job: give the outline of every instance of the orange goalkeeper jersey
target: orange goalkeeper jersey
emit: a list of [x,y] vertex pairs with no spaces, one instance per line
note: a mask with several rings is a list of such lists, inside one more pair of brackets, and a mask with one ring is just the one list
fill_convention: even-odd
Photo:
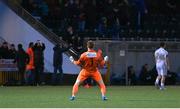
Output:
[[89,72],[91,73],[97,71],[98,69],[98,67],[102,67],[105,63],[105,62],[102,57],[102,52],[100,51],[96,52],[95,50],[90,50],[86,52],[85,52],[82,54],[81,55],[78,61],[74,61],[74,64],[78,65],[82,67],[82,69],[84,69]]

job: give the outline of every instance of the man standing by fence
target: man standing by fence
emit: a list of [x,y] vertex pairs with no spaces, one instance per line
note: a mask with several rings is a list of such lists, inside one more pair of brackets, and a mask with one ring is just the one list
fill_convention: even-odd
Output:
[[34,55],[34,59],[35,73],[35,83],[37,86],[40,85],[41,81],[41,77],[44,70],[44,56],[45,44],[41,42],[39,41],[41,40],[37,40],[37,41],[33,47]]
[[24,51],[22,44],[18,44],[18,50],[15,58],[15,62],[17,62],[18,71],[20,75],[21,79],[20,78],[21,85],[24,85],[25,80],[24,79],[24,75],[27,63],[29,63],[29,58],[28,54]]

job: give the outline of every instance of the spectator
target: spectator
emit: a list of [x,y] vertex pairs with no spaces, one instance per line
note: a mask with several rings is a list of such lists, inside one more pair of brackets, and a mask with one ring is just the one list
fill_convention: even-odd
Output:
[[42,2],[39,7],[41,10],[41,15],[44,17],[48,16],[49,10],[49,8],[46,2],[47,1],[42,1]]
[[148,66],[148,64],[145,64],[144,66],[143,64],[139,77],[141,84],[145,85],[150,84],[151,84],[152,79],[151,81],[152,78],[149,71]]
[[76,50],[78,53],[82,53],[83,51],[83,38],[79,37],[77,37],[77,40],[76,45],[77,43],[76,48],[77,46]]
[[90,31],[94,31],[95,27],[97,23],[97,17],[96,6],[95,2],[91,1],[93,0],[88,0],[88,1],[85,5],[85,13],[86,17],[85,15],[86,19],[86,29]]
[[41,15],[40,8],[38,4],[34,2],[32,4],[32,9],[33,9],[31,14],[33,14],[31,15],[38,19],[42,18],[40,17]]
[[177,74],[175,72],[169,71],[167,73],[167,81],[166,79],[167,83],[167,84],[171,85],[175,85],[177,81]]
[[77,46],[76,47],[77,43],[77,39],[76,35],[73,35],[70,40],[71,41],[69,41],[71,46],[76,50]]
[[78,19],[79,9],[78,8],[79,2],[75,2],[74,0],[69,0],[68,7],[68,14],[70,15],[68,15],[70,19],[70,22],[69,22],[72,26],[73,28],[77,28],[78,26]]
[[32,85],[33,83],[34,77],[33,73],[34,75],[34,57],[33,46],[34,46],[33,42],[30,42],[29,45],[28,49],[26,50],[28,51],[26,51],[29,56],[30,59],[28,65],[27,63],[26,68],[25,81],[27,85]]
[[84,32],[85,31],[86,19],[85,15],[84,4],[81,3],[79,7],[79,11],[78,24],[78,31],[80,32]]
[[72,26],[69,26],[67,29],[66,34],[63,40],[64,40],[70,44],[73,45],[73,40],[72,39],[76,37],[76,35]]
[[13,44],[11,44],[9,50],[9,59],[15,59],[16,54],[17,50],[15,49],[15,45]]
[[8,43],[7,42],[3,42],[3,46],[2,44],[1,49],[0,53],[1,51],[0,55],[1,53],[1,58],[4,59],[8,59],[9,57],[9,52]]
[[15,61],[17,63],[18,71],[20,75],[21,79],[20,77],[20,81],[21,85],[23,85],[25,81],[24,80],[26,66],[29,61],[29,56],[28,55],[24,50],[22,44],[18,44],[18,50],[16,54]]
[[118,4],[119,8],[119,10],[118,19],[121,26],[125,26],[128,25],[126,26],[130,25],[130,20],[129,15],[130,17],[130,13],[129,10],[130,12],[129,7],[130,7],[129,4],[128,0],[120,0]]
[[167,9],[166,7],[167,10],[166,13],[167,11],[171,14],[168,15],[170,16],[172,21],[176,21],[177,20],[175,16],[176,14],[177,13],[178,13],[177,9],[178,10],[177,6],[178,8],[178,4],[177,0],[166,0]]
[[63,30],[66,31],[67,26],[70,19],[69,18],[69,12],[68,8],[69,10],[68,5],[68,1],[64,1],[64,3],[61,8],[63,10],[62,13],[61,17],[62,15],[61,26],[60,28],[63,32]]
[[153,66],[153,67],[149,72],[151,76],[152,80],[151,78],[151,82],[154,86],[154,81],[156,80],[157,74],[156,66]]
[[35,83],[37,86],[40,85],[41,81],[41,77],[44,70],[44,56],[45,44],[41,42],[39,41],[41,40],[37,40],[37,41],[34,46],[33,48],[34,54],[34,59],[35,73]]
[[137,79],[134,68],[133,66],[129,66],[128,69],[128,79],[129,85],[136,85],[137,81]]
[[[56,85],[57,84],[59,83],[62,84],[63,76],[63,71],[62,67],[63,61],[63,52],[67,51],[69,48],[70,47],[66,48],[61,45],[57,44],[56,44],[54,48],[52,49],[54,50],[53,59],[54,73],[52,75],[52,84]],[[57,71],[59,71],[59,80],[58,80],[57,76],[58,78]]]
[[34,0],[22,0],[22,4],[23,8],[25,8],[28,12],[32,13],[33,9],[33,4]]
[[136,21],[135,19],[136,23],[135,21],[136,29],[141,29],[143,19],[142,19],[144,15],[148,13],[148,11],[146,7],[145,1],[143,0],[129,0],[132,6],[133,6],[133,10],[136,10],[132,12],[134,13],[132,14],[135,14],[136,19],[135,17]]
[[111,84],[114,85],[118,85],[122,84],[125,85],[126,77],[125,78],[125,73],[121,75],[121,73],[113,73],[111,76]]
[[119,24],[118,21],[119,23],[118,19],[119,11],[119,7],[116,2],[112,0],[108,0],[108,2],[106,4],[107,9],[105,11],[106,14],[105,14],[107,18],[107,22],[108,36],[110,36],[114,39],[116,39],[118,36],[118,28]]
[[107,31],[107,18],[106,17],[102,17],[99,21],[99,23],[97,29],[98,33],[102,36],[100,37],[107,37],[108,36]]

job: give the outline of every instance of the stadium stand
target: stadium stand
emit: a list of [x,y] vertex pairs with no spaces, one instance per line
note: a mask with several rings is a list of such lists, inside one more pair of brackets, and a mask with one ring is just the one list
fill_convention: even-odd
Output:
[[[180,28],[179,1],[174,0],[168,1],[170,0],[16,0],[14,4],[9,2],[7,3],[16,13],[22,17],[28,22],[35,28],[47,37],[47,38],[54,43],[60,43],[67,44],[73,46],[73,49],[70,50],[68,55],[76,55],[80,54],[83,50],[83,43],[90,39],[98,41],[104,40],[108,40],[111,42],[116,43],[116,41],[127,41],[138,42],[136,43],[128,43],[127,49],[131,51],[150,51],[154,50],[157,46],[157,44],[150,46],[143,42],[143,46],[139,44],[138,40],[139,41],[151,42],[156,41],[158,42],[163,41],[179,41],[180,32],[178,31]],[[167,49],[175,50],[179,49],[179,44],[169,44],[173,46]],[[19,5],[17,3],[18,1]]]
[[[56,33],[61,36],[61,34],[65,33],[69,25],[73,27],[78,35],[82,32],[87,35],[82,35],[85,37],[96,33],[100,37],[107,37],[112,38],[112,34],[117,34],[117,37],[131,37],[129,36],[138,37],[162,37],[169,33],[168,36],[173,38],[177,31],[177,27],[179,27],[179,22],[178,24],[179,19],[178,8],[178,1],[172,0],[171,1],[167,0],[134,0],[136,1],[128,0],[100,0],[102,1],[96,0],[60,0],[62,1],[54,0],[35,0],[37,1],[29,0],[22,0],[21,5],[27,10],[34,16],[41,19],[38,19],[51,29]],[[152,35],[148,36],[145,34],[149,33],[146,31],[151,31]],[[110,31],[106,34],[103,33],[103,29]],[[120,34],[123,30],[128,32],[123,35]],[[111,31],[112,30],[118,30],[116,31]],[[162,4],[164,5],[157,5]]]
[[[68,43],[74,45],[75,48],[76,46],[72,43],[77,41],[78,39],[83,40],[87,37],[103,39],[111,39],[132,38],[136,39],[145,38],[155,39],[162,38],[166,38],[170,39],[174,38],[178,38],[180,34],[178,30],[180,27],[179,21],[180,17],[178,9],[180,10],[178,6],[179,2],[175,0],[134,0],[136,1],[130,0],[71,0],[35,0],[37,1],[29,0],[22,0],[20,3],[24,9],[26,9],[32,15],[44,24],[51,30],[59,36],[61,36],[63,40],[67,40],[67,36],[68,37]],[[72,28],[73,34],[69,35],[69,28]],[[75,49],[78,51],[76,47]]]

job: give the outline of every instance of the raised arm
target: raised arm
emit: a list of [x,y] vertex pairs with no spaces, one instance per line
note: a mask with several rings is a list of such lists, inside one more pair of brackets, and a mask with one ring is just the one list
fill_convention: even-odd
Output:
[[69,58],[72,63],[76,65],[82,65],[83,59],[84,58],[83,53],[77,61],[76,62],[72,56],[69,57],[71,58]]

